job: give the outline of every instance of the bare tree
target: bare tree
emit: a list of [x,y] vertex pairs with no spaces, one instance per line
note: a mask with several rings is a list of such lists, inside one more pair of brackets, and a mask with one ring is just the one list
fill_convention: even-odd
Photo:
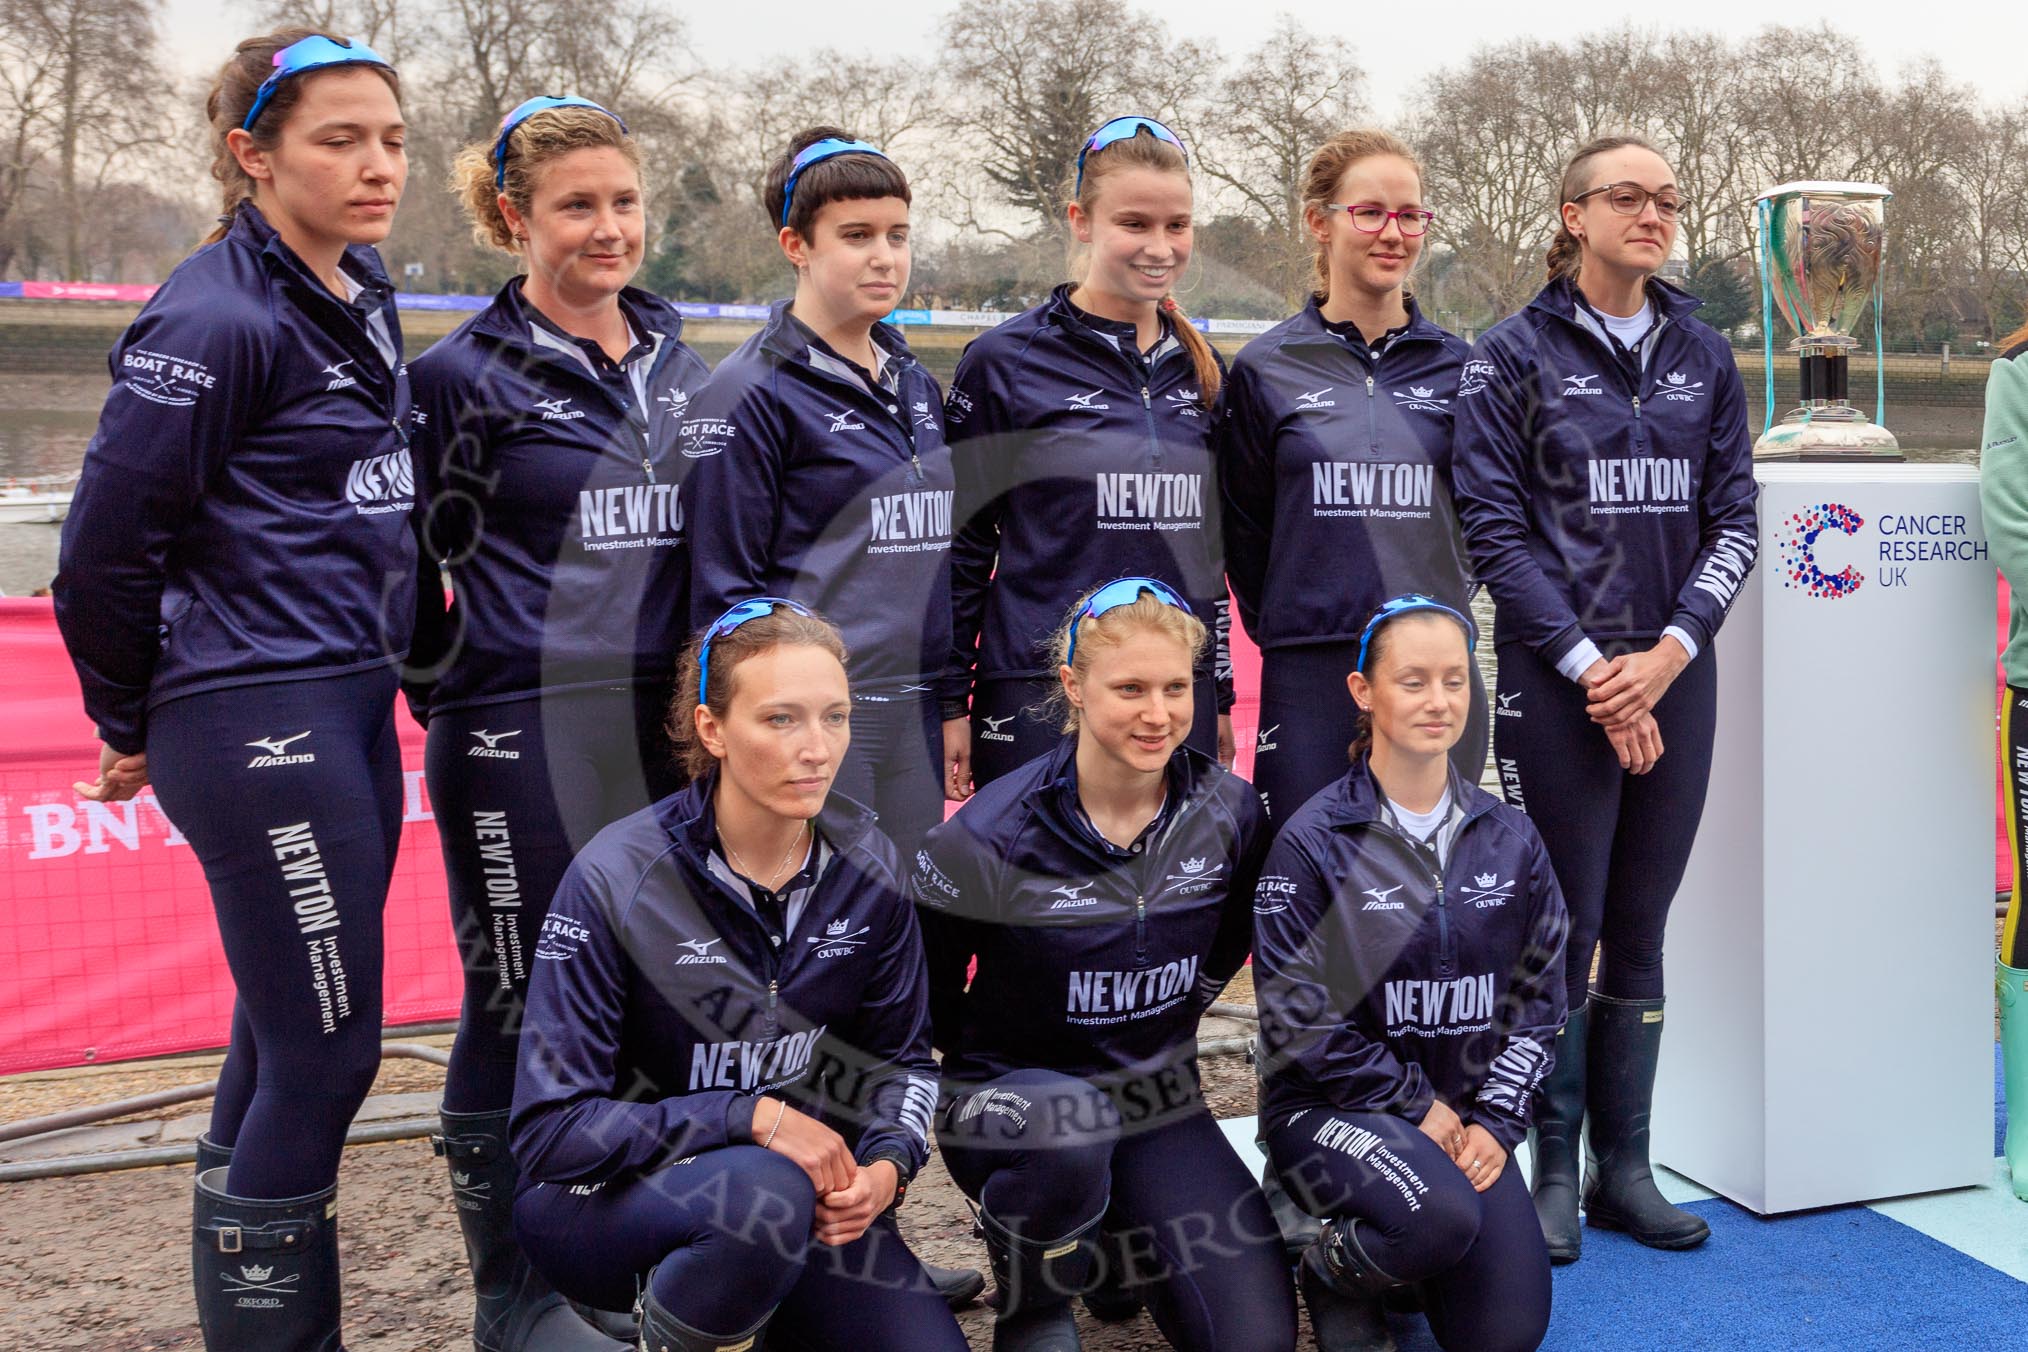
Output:
[[[1068,177],[1084,138],[1107,117],[1136,112],[1170,120],[1186,106],[1192,90],[1205,87],[1216,63],[1201,45],[1163,41],[1159,25],[1134,12],[1124,0],[984,0],[957,10],[946,23],[941,69],[958,94],[945,126],[954,143],[975,147],[977,168],[992,198],[1043,225],[1059,229]],[[981,221],[974,194],[965,193],[963,224],[1013,239],[1014,231]]]
[[1298,306],[1309,289],[1310,240],[1302,220],[1302,179],[1309,160],[1319,145],[1362,111],[1361,92],[1364,76],[1350,48],[1340,40],[1311,34],[1284,13],[1270,36],[1217,85],[1210,106],[1194,111],[1190,120],[1200,130],[1194,141],[1202,174],[1237,198],[1243,211],[1271,244],[1267,273],[1287,306]]
[[408,7],[399,0],[252,0],[243,7],[250,10],[256,26],[272,30],[292,26],[309,27],[328,34],[360,40],[398,66],[404,63],[409,39]]
[[2023,204],[2028,201],[2028,98],[2008,107],[1987,111],[1964,140],[1955,170],[1962,187],[1969,245],[1962,264],[1963,276],[1975,303],[1978,322],[1986,339],[1995,340],[2014,327],[2028,310],[2028,217]]

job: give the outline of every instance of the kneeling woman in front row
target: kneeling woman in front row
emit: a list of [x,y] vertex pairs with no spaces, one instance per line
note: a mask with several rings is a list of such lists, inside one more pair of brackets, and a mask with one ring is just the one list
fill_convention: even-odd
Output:
[[1550,1262],[1526,1184],[1507,1162],[1528,1127],[1533,1091],[1549,1069],[1564,1010],[1565,907],[1542,843],[1526,816],[1458,778],[1447,757],[1467,725],[1472,622],[1426,596],[1390,600],[1367,624],[1348,684],[1362,723],[1349,772],[1291,816],[1264,864],[1254,909],[1257,990],[1266,1063],[1261,1114],[1271,1161],[1290,1196],[1327,1224],[1298,1271],[1320,1346],[1338,1351],[1393,1348],[1377,1302],[1391,1285],[1419,1283],[1433,1332],[1442,1348],[1489,1352],[1536,1349],[1548,1325]]
[[[1068,1302],[1097,1279],[1094,1257],[1102,1233],[1115,1283],[1144,1300],[1174,1347],[1224,1352],[1293,1347],[1295,1304],[1277,1230],[1265,1201],[1205,1105],[1197,1081],[1195,1030],[1201,1014],[1248,953],[1252,884],[1268,842],[1263,813],[1249,786],[1185,743],[1193,722],[1193,682],[1207,630],[1171,588],[1150,578],[1127,578],[1084,597],[1054,643],[1069,735],[1056,748],[983,787],[918,853],[912,885],[924,926],[936,1040],[946,1053],[939,1144],[951,1175],[979,1208],[1002,1298],[994,1339],[995,1352],[1073,1352],[1079,1345]],[[967,958],[977,955],[977,974],[966,989]]]
[[849,740],[851,699],[838,630],[796,603],[761,597],[732,607],[692,644],[681,667],[674,723],[694,781],[690,787],[604,829],[572,863],[543,926],[522,1036],[510,1136],[523,1176],[514,1225],[530,1260],[561,1293],[602,1309],[639,1304],[646,1346],[678,1352],[745,1346],[765,1329],[768,1347],[962,1352],[966,1344],[950,1313],[895,1229],[891,1214],[926,1155],[937,1070],[930,1058],[922,949],[913,911],[898,890],[893,849],[865,808],[828,792]]

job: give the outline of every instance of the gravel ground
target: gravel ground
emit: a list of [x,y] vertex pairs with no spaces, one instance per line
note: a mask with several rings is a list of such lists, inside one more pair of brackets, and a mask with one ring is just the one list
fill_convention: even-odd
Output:
[[[190,1171],[187,1165],[0,1186],[0,1347],[53,1352],[132,1352],[200,1348],[189,1290]],[[347,1344],[357,1352],[448,1352],[469,1347],[470,1293],[442,1166],[423,1139],[351,1148],[345,1153],[340,1182]],[[214,1075],[217,1057],[185,1057],[167,1061],[0,1081],[0,1118],[17,1119],[200,1081]],[[904,1232],[920,1256],[949,1266],[986,1266],[960,1193],[934,1156],[904,1209]],[[1203,1061],[1206,1096],[1218,1117],[1250,1115],[1256,1106],[1252,1070],[1243,1057],[1225,1056]],[[1145,1315],[1122,1325],[1085,1324],[1085,1346],[1093,1352],[1135,1352],[1167,1346]],[[417,1093],[441,1086],[442,1070],[420,1061],[389,1061],[374,1093]],[[974,1349],[990,1347],[990,1312],[976,1305],[958,1317]],[[1251,1004],[1251,982],[1244,973],[1224,998]],[[1243,1031],[1221,1022],[1206,1038]]]

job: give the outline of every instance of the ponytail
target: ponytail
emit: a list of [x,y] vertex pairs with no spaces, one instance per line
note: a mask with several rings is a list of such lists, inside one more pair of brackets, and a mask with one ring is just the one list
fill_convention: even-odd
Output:
[[1198,400],[1207,411],[1212,407],[1222,381],[1222,372],[1217,355],[1204,335],[1183,312],[1171,295],[1163,298],[1158,306],[1170,319],[1173,331],[1193,362],[1199,383]]

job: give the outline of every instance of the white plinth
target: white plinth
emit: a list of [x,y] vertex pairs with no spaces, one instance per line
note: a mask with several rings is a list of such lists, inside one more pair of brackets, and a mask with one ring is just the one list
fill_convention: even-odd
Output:
[[[1670,918],[1666,953],[1669,1002],[1654,1125],[1655,1160],[1762,1214],[1981,1184],[1991,1172],[1995,574],[1985,555],[1974,468],[1958,466],[1761,465],[1760,561],[1719,638],[1719,720],[1712,783],[1694,854]],[[1840,504],[1861,519],[1854,530],[1826,529],[1807,548],[1800,538],[1824,504]],[[1809,594],[1806,549],[1823,575],[1856,572],[1858,587],[1839,597]]]

